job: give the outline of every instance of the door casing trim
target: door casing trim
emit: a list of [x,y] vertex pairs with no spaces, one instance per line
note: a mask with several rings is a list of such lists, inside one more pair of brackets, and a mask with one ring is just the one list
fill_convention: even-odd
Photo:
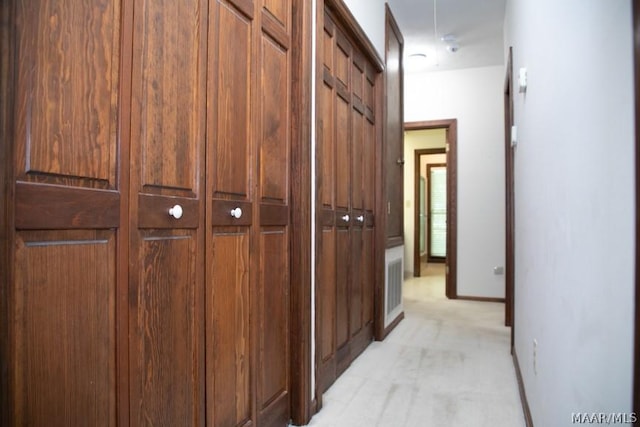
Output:
[[457,299],[457,119],[444,119],[444,120],[409,122],[405,122],[404,126],[405,131],[435,129],[446,129],[446,141],[448,148],[446,152],[448,169],[447,178],[447,245],[446,278],[445,293],[448,299]]

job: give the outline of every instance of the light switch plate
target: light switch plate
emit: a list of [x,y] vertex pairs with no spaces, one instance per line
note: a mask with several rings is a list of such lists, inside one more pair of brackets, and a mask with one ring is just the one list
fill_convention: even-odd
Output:
[[519,71],[519,76],[518,80],[519,86],[519,92],[522,93],[526,92],[528,83],[527,80],[527,69],[525,68],[520,68]]

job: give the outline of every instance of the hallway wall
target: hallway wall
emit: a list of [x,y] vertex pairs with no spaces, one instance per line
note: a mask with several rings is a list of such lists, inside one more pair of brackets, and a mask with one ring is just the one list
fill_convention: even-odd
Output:
[[423,73],[406,73],[405,78],[405,122],[458,118],[458,272],[458,295],[464,296],[504,298],[504,275],[494,275],[493,267],[504,265],[504,119],[503,98],[504,66],[493,66],[458,70]]
[[378,52],[381,58],[384,60],[385,45],[385,0],[344,0],[344,2],[367,35],[370,40]]
[[[518,127],[518,143],[515,153],[515,299],[515,345],[535,426],[569,425],[572,412],[631,412],[633,361],[634,272],[634,123],[631,0],[508,0],[505,25],[506,47],[513,46],[514,75],[517,80],[519,67],[527,67],[529,84],[525,95],[514,88],[515,123]],[[537,343],[534,361],[534,339]]]

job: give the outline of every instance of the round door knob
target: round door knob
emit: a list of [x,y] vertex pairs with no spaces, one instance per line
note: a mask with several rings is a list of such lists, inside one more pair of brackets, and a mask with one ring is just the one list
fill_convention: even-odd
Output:
[[183,208],[180,206],[182,205],[174,205],[173,207],[169,209],[169,215],[176,219],[180,219],[182,217],[183,213]]
[[236,207],[236,208],[231,210],[230,212],[231,216],[237,219],[241,218],[242,214],[242,210],[240,207]]
[[365,216],[361,215],[357,217],[357,221],[361,222],[362,224],[364,221],[364,217]]
[[342,216],[342,219],[344,222],[348,222],[350,218],[350,217],[347,213],[347,215]]

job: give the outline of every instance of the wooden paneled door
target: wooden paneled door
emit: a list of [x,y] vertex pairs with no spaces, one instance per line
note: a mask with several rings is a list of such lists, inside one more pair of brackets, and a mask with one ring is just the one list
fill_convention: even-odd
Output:
[[375,150],[378,139],[375,116],[377,70],[354,39],[350,37],[332,9],[326,8],[318,36],[318,81],[317,194],[317,318],[319,348],[317,373],[320,392],[325,391],[373,339],[374,273]]
[[15,23],[14,85],[13,124],[12,159],[2,166],[12,169],[15,193],[12,229],[9,234],[12,267],[6,294],[8,299],[9,397],[12,425],[80,425],[113,426],[118,423],[118,390],[127,387],[118,374],[127,344],[127,324],[127,267],[122,258],[127,250],[127,175],[118,156],[129,149],[119,137],[119,129],[126,131],[122,109],[127,100],[121,89],[127,83],[120,72],[121,64],[122,7],[119,1],[59,2],[24,0],[14,2],[11,22]]
[[129,290],[130,322],[129,326],[130,420],[133,425],[203,425],[204,359],[204,254],[205,186],[204,179],[205,157],[207,29],[207,0],[186,0],[178,2],[145,0],[135,3],[132,34],[131,159]]
[[236,1],[215,0],[211,6],[217,25],[209,30],[210,47],[208,97],[211,101],[207,122],[210,150],[207,156],[207,232],[206,315],[207,415],[207,424],[216,426],[285,425],[289,420],[289,297],[290,291],[289,268],[290,210],[289,179],[291,144],[291,1],[274,0]]
[[1,93],[14,101],[2,101],[2,135],[12,139],[0,149],[14,159],[6,164],[13,190],[5,197],[15,209],[8,212],[7,286],[1,290],[7,326],[2,332],[2,376],[0,409],[9,409],[0,419],[15,425],[47,425],[286,426],[291,418],[290,304],[292,109],[293,86],[292,37],[294,0],[80,0],[74,1],[16,0],[1,9],[4,21],[15,25],[15,48],[3,43],[2,59],[16,65],[11,73],[3,71]]

